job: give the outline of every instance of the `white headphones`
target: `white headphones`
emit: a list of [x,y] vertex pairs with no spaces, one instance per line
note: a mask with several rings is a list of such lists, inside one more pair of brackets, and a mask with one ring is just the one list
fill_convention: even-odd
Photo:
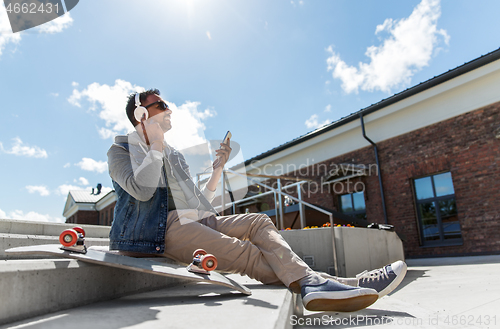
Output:
[[139,122],[141,122],[144,115],[145,115],[145,119],[147,120],[149,116],[149,114],[146,108],[142,106],[141,105],[140,98],[140,94],[138,91],[135,96],[135,104],[136,108],[134,111],[134,115],[135,119]]

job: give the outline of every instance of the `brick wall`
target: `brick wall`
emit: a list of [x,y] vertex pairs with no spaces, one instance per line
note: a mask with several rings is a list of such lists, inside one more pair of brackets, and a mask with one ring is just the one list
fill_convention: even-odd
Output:
[[[406,237],[405,246],[407,256],[487,253],[500,252],[500,205],[497,201],[500,196],[500,171],[497,164],[500,160],[500,140],[495,137],[495,132],[500,126],[500,102],[486,107],[380,143],[379,150],[389,221]],[[416,216],[412,186],[413,179],[445,171],[451,172],[455,191],[459,219],[464,242],[463,246],[424,248],[419,246]]]
[[116,204],[116,201],[104,208],[99,211],[99,225],[101,225],[110,226],[113,220],[114,212],[114,208]]
[[75,223],[78,224],[85,224],[98,225],[98,212],[96,211],[79,211],[74,215],[75,217]]

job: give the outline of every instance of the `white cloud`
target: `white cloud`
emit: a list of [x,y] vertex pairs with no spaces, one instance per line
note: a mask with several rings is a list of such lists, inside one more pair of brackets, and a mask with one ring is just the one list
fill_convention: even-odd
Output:
[[14,34],[12,31],[4,3],[2,2],[0,5],[0,57],[7,44],[11,43],[18,44],[21,39],[21,35],[18,33]]
[[59,95],[59,93],[50,93],[50,95],[54,97],[58,97]]
[[18,136],[12,139],[14,142],[11,149],[9,150],[4,149],[3,145],[0,141],[0,149],[4,152],[8,154],[12,154],[18,156],[24,156],[38,158],[47,158],[48,156],[46,151],[36,146],[31,147],[23,144],[22,140]]
[[27,189],[29,193],[38,193],[42,196],[49,196],[50,194],[50,193],[46,186],[35,186],[29,185],[25,187]]
[[0,209],[0,218],[8,219],[23,220],[30,221],[45,222],[49,222],[64,223],[66,219],[57,217],[53,217],[47,214],[42,214],[32,211],[25,214],[23,210],[16,210],[12,211],[8,214]]
[[[68,184],[64,184],[59,186],[56,190],[56,194],[64,196],[66,198],[70,190],[71,191],[88,191],[90,196],[92,191],[92,187],[90,186],[85,186],[85,187],[74,185]],[[113,190],[111,187],[102,187],[101,190],[101,195],[104,195]]]
[[328,71],[332,71],[333,78],[342,80],[342,89],[347,93],[358,92],[360,88],[365,91],[379,90],[390,93],[391,88],[410,84],[412,76],[428,64],[442,38],[447,45],[450,37],[444,29],[437,30],[437,21],[441,14],[439,0],[423,0],[414,9],[410,16],[400,20],[386,19],[383,24],[376,26],[375,35],[386,31],[388,35],[380,46],[369,46],[365,54],[370,58],[370,63],[359,63],[358,67],[350,66],[343,61],[338,53],[334,52],[332,45],[326,50],[332,54],[327,60]]
[[[0,6],[0,57],[7,44],[11,43],[15,44],[19,44],[21,40],[23,32],[13,33],[4,3],[2,2]],[[53,20],[32,29],[27,33],[57,33],[61,32],[72,24],[73,20],[70,15],[70,13],[67,13]]]
[[116,134],[117,136],[117,132],[114,131],[106,128],[104,127],[100,127],[102,128],[98,128],[98,132],[100,136],[102,139],[106,139],[114,137]]
[[63,167],[63,168],[67,168],[71,166],[71,164],[70,163],[66,163]]
[[327,113],[331,112],[331,105],[330,104],[326,106],[324,112],[328,112]]
[[74,164],[79,167],[83,170],[96,172],[101,173],[105,172],[108,168],[107,162],[103,161],[97,161],[93,159],[89,158],[82,158],[81,162]]
[[73,22],[73,20],[69,12],[51,21],[41,25],[40,26],[36,28],[40,33],[46,33],[50,34],[55,33],[59,33],[63,31],[65,29],[71,26]]
[[309,118],[309,119],[305,121],[305,124],[307,128],[311,129],[311,128],[315,129],[323,126],[331,122],[330,121],[328,119],[322,122],[318,122],[318,115],[314,114]]
[[165,134],[166,142],[180,150],[204,143],[207,141],[204,136],[204,131],[206,127],[202,121],[208,118],[217,115],[215,111],[207,109],[203,111],[198,111],[199,102],[193,102],[189,101],[179,106],[179,107],[172,103],[168,102],[169,107],[172,111],[171,117],[172,121],[172,129]]
[[71,190],[88,190],[89,192],[91,191],[91,187],[82,188],[81,186],[72,185],[68,184],[64,184],[59,186],[58,187],[56,190],[56,194],[61,195],[66,197]]
[[[85,89],[81,91],[74,89],[72,95],[67,99],[71,104],[81,108],[81,99],[85,99],[91,103],[91,111],[99,111],[99,117],[105,121],[106,128],[100,128],[99,133],[103,138],[108,138],[115,135],[133,130],[133,127],[127,117],[125,111],[128,95],[135,92],[141,92],[146,89],[133,85],[126,81],[119,79],[115,81],[115,85],[111,86],[105,84],[93,83],[89,85]],[[73,82],[73,87],[78,87],[77,83]],[[96,108],[98,103],[100,107],[99,110]]]
[[79,180],[75,179],[74,181],[80,184],[80,185],[87,186],[89,185],[89,181],[85,178],[84,177],[80,177],[80,178],[77,179]]
[[[81,108],[81,100],[87,100],[92,104],[91,110],[96,111],[100,111],[98,116],[105,121],[105,127],[98,127],[98,133],[103,139],[110,138],[118,134],[126,133],[134,129],[127,117],[125,111],[126,103],[128,95],[135,92],[141,92],[146,89],[139,86],[133,85],[129,82],[121,80],[116,80],[114,86],[110,86],[105,84],[93,83],[81,91],[74,89],[72,96],[67,100],[72,104]],[[187,101],[183,104],[179,106],[166,100],[172,112],[172,128],[166,135],[167,142],[178,149],[184,149],[207,142],[204,136],[205,125],[203,121],[218,114],[212,109],[198,110],[200,103],[198,102]],[[73,83],[74,88],[78,86],[78,83]],[[100,106],[99,110],[96,108],[98,103]]]
[[206,31],[206,34],[209,40],[213,40],[212,39],[211,35],[209,31]]

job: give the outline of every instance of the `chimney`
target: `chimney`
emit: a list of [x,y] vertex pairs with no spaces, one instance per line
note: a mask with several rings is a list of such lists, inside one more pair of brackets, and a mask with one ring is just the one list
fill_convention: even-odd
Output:
[[96,191],[95,195],[99,195],[101,193],[102,185],[99,183],[98,182],[96,189],[97,187],[97,193]]

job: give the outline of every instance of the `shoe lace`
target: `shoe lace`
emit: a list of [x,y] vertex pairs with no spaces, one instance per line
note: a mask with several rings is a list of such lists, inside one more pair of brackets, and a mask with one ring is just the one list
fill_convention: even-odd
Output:
[[362,281],[369,280],[367,281],[374,280],[378,280],[386,278],[389,279],[389,275],[388,275],[386,267],[382,267],[384,268],[377,269],[370,271],[365,271],[357,275],[357,279]]

